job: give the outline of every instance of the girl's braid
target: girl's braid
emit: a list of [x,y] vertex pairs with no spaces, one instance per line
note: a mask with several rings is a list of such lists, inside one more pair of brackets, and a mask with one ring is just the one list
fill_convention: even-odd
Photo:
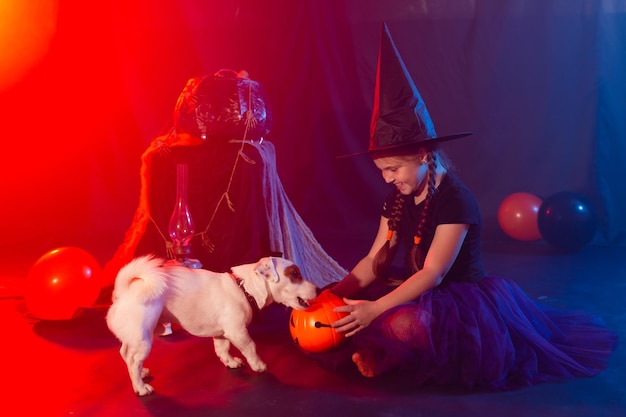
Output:
[[437,164],[435,152],[430,152],[426,155],[428,166],[427,182],[428,189],[421,214],[421,216],[414,239],[414,244],[411,253],[411,262],[414,272],[415,272],[423,268],[424,262],[424,254],[420,244],[425,231],[431,201],[436,189],[436,172]]
[[372,268],[374,273],[377,277],[383,277],[393,258],[394,257],[397,246],[391,247],[391,240],[394,231],[398,230],[398,227],[400,220],[405,199],[403,195],[397,190],[395,197],[390,213],[388,221],[388,232],[386,241],[384,244],[374,257]]

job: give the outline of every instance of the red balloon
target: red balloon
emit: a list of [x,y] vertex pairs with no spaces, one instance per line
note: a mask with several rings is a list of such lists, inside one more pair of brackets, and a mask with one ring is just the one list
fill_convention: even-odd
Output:
[[510,195],[503,200],[500,205],[497,214],[500,227],[509,237],[522,241],[532,241],[541,239],[542,237],[538,227],[538,213],[542,203],[542,199],[530,193],[522,192],[518,192]]
[[67,320],[76,316],[80,308],[93,306],[101,292],[101,269],[94,257],[85,250],[74,247],[62,247],[47,252],[35,262],[28,272],[25,283],[24,299],[27,307],[33,317],[46,320]]
[[310,307],[305,310],[292,310],[290,320],[290,331],[292,338],[297,345],[308,352],[322,352],[331,350],[341,345],[345,340],[345,336],[337,332],[330,326],[332,322],[344,317],[349,313],[342,312],[333,312],[334,308],[345,304],[341,299],[333,294],[329,291],[323,291],[316,299],[312,301]]

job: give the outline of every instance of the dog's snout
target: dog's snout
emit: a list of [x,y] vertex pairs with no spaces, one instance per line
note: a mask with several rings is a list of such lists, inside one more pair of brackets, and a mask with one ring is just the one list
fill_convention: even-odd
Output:
[[310,306],[310,302],[309,301],[304,299],[300,297],[298,297],[298,301],[299,305],[303,307],[304,308],[308,308]]

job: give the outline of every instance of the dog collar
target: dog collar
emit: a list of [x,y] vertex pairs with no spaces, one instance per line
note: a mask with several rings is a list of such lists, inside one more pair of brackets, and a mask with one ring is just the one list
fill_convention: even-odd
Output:
[[243,292],[252,308],[254,314],[255,314],[260,311],[260,309],[254,297],[248,293],[244,286],[244,280],[238,277],[233,273],[229,271],[229,274]]

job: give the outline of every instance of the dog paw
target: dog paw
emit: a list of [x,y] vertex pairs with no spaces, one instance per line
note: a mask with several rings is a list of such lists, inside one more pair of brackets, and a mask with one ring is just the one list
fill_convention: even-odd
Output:
[[243,361],[241,358],[235,357],[231,357],[223,359],[222,360],[223,364],[227,367],[233,369],[239,368],[243,365]]
[[258,362],[250,363],[250,365],[251,369],[256,372],[263,372],[267,370],[267,366],[264,362],[260,361],[256,361]]
[[146,396],[151,394],[154,392],[154,388],[149,384],[145,384],[141,387],[140,387],[137,389],[135,391],[138,396]]

